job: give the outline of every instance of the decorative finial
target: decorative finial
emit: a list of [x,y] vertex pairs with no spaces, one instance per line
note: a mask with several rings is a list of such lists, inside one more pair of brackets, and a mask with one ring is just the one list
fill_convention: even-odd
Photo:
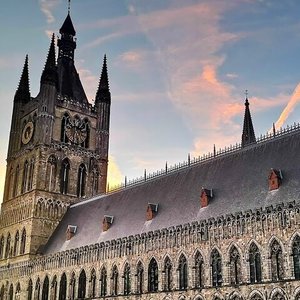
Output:
[[71,0],[68,0],[68,14],[70,14],[70,4]]
[[248,99],[248,90],[246,89],[245,91],[246,99]]

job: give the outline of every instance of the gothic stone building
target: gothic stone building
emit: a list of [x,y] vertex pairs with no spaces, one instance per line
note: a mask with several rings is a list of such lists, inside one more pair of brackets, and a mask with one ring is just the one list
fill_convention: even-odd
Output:
[[69,13],[60,30],[61,37],[58,41],[58,59],[55,53],[55,41],[53,36],[41,80],[39,94],[34,98],[30,95],[27,57],[15,96],[7,161],[7,173],[0,222],[0,299],[5,300],[125,299],[204,300],[300,300],[300,126],[295,125],[256,140],[247,99],[245,105],[244,125],[241,145],[214,152],[202,158],[190,160],[174,168],[167,168],[155,176],[148,176],[113,192],[106,193],[110,106],[111,101],[105,57],[94,105],[89,104],[74,64],[74,52],[76,47],[75,32]]

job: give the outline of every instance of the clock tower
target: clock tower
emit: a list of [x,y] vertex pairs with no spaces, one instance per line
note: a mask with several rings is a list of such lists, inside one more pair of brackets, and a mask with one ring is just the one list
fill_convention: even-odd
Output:
[[104,58],[101,76],[95,98],[95,105],[89,104],[74,62],[74,55],[76,47],[75,31],[69,12],[60,30],[60,37],[57,42],[58,48],[58,58],[56,59],[55,39],[53,34],[44,69],[41,76],[39,94],[35,97],[31,96],[29,86],[28,55],[26,57],[19,85],[15,93],[7,159],[7,167],[4,196],[0,218],[0,250],[0,265],[7,264],[7,260],[15,262],[29,259],[42,251],[43,247],[71,204],[106,191],[108,155],[110,109],[111,99],[108,80],[106,55]]

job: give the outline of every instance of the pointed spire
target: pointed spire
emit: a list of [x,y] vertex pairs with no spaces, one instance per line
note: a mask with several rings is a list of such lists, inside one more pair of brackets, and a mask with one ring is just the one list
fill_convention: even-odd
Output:
[[251,115],[249,107],[248,95],[248,91],[246,91],[245,109],[244,120],[242,138],[242,147],[244,147],[250,144],[256,143],[256,139],[253,126]]
[[59,31],[62,35],[64,34],[74,36],[76,35],[76,32],[74,28],[73,23],[70,16],[70,15],[69,11],[68,14],[62,26]]
[[28,59],[28,55],[26,55],[25,62],[23,68],[22,74],[20,80],[17,90],[15,94],[14,101],[22,102],[25,103],[29,102],[31,98],[30,94],[29,79],[29,74]]
[[109,88],[109,84],[107,66],[107,62],[106,53],[104,56],[102,71],[101,76],[99,83],[98,90],[97,89],[95,104],[103,102],[106,103],[110,104],[111,102],[111,97]]

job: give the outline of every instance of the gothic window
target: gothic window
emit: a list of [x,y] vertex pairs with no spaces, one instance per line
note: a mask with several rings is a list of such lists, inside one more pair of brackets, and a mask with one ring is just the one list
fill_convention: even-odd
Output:
[[94,298],[96,295],[96,273],[94,269],[92,269],[91,273],[90,284],[91,290],[90,288],[91,292],[91,296]]
[[214,249],[211,254],[211,262],[212,276],[212,280],[213,286],[221,286],[222,284],[222,259],[220,254],[217,249]]
[[283,278],[283,267],[284,269],[283,260],[282,249],[280,245],[277,240],[274,240],[271,245],[271,269],[272,279],[273,281],[282,280]]
[[55,299],[57,299],[57,279],[56,275],[55,275],[52,281],[51,286],[51,299],[57,300]]
[[157,292],[158,290],[158,266],[157,261],[153,258],[152,258],[149,264],[148,271],[148,291],[151,292]]
[[25,227],[22,232],[20,247],[20,253],[21,255],[25,253],[26,241],[26,232]]
[[164,264],[164,268],[163,272],[164,276],[164,289],[165,291],[169,291],[171,290],[172,280],[172,265],[169,257],[168,256],[165,260]]
[[124,295],[129,295],[131,291],[131,277],[130,266],[127,264],[126,263],[124,270],[123,276],[124,282]]
[[237,284],[241,283],[241,265],[240,256],[238,251],[236,247],[232,247],[231,251],[230,252],[230,278],[231,284]]
[[257,246],[253,241],[250,246],[249,252],[249,256],[250,274],[250,282],[253,283],[257,282],[261,282],[262,278],[261,273],[261,255]]
[[179,274],[179,288],[180,290],[184,290],[187,289],[188,283],[187,263],[186,257],[182,254],[179,259],[179,264],[178,268]]
[[107,292],[107,273],[105,267],[103,267],[101,271],[100,280],[100,294],[102,297],[106,296]]
[[11,284],[9,290],[8,300],[13,300],[14,293],[13,292],[13,284]]
[[86,289],[86,274],[84,270],[82,270],[79,277],[78,288],[78,299],[85,299]]
[[68,192],[69,177],[70,167],[70,163],[68,159],[67,158],[62,161],[61,166],[60,184],[60,190],[62,194],[67,194]]
[[36,300],[40,300],[40,279],[38,278],[36,283],[35,290],[35,294],[34,299]]
[[276,292],[271,299],[272,300],[285,300],[285,298],[282,294],[281,292]]
[[111,276],[112,282],[112,296],[116,296],[118,293],[118,270],[116,266],[114,266],[112,270],[112,278]]
[[19,253],[18,249],[19,251],[19,231],[17,231],[15,236],[14,245],[13,252],[13,256],[15,256],[19,254],[18,251]]
[[300,238],[298,234],[294,239],[292,247],[292,252],[294,268],[294,275],[295,279],[300,279]]
[[0,259],[4,258],[3,257],[4,251],[4,237],[2,234],[0,241]]
[[252,295],[250,299],[251,300],[263,300],[261,296],[260,295],[256,293],[257,294]]
[[98,186],[99,172],[97,168],[95,166],[92,171],[92,194],[93,196],[97,194],[98,194]]
[[14,176],[13,188],[12,192],[12,196],[15,197],[17,194],[18,189],[19,173],[19,164],[16,168],[16,170]]
[[28,173],[29,165],[27,159],[24,164],[23,174],[22,187],[22,193],[26,192],[27,185],[28,179]]
[[195,274],[195,286],[196,288],[200,288],[203,287],[203,280],[204,266],[203,268],[204,263],[203,258],[200,252],[198,250],[195,256],[195,268],[194,266]]
[[34,167],[34,160],[32,159],[30,163],[29,169],[28,182],[28,187],[27,189],[28,191],[32,189],[33,183]]
[[56,180],[57,165],[57,161],[54,155],[52,155],[48,158],[47,165],[47,174],[46,187],[49,191],[53,191],[55,190]]
[[43,283],[42,294],[42,300],[48,300],[49,290],[49,280],[48,276],[46,276]]
[[2,285],[0,292],[0,300],[4,300],[4,285]]
[[81,147],[88,148],[89,146],[90,133],[89,124],[87,119],[86,118],[83,122],[84,129],[83,129],[86,133],[86,137],[84,141],[81,143]]
[[295,300],[300,300],[300,292],[298,292],[295,297]]
[[70,118],[68,114],[64,114],[63,119],[62,117],[61,130],[61,142],[66,143],[68,143],[68,140],[66,132],[66,127],[69,122],[69,118]]
[[10,256],[11,242],[11,236],[9,232],[6,240],[5,256],[5,258],[8,258]]
[[81,164],[79,167],[78,171],[77,188],[77,196],[79,197],[83,197],[85,194],[86,176],[86,168],[84,164]]
[[138,294],[142,294],[143,292],[144,273],[144,269],[143,266],[141,262],[139,262],[137,266],[137,292]]
[[67,284],[67,279],[65,273],[63,273],[62,277],[61,275],[59,290],[59,300],[66,300]]
[[30,279],[29,279],[27,291],[27,300],[32,300],[33,286],[32,280]]
[[75,288],[76,282],[75,275],[73,272],[70,280],[70,292],[69,294],[70,300],[75,300]]

